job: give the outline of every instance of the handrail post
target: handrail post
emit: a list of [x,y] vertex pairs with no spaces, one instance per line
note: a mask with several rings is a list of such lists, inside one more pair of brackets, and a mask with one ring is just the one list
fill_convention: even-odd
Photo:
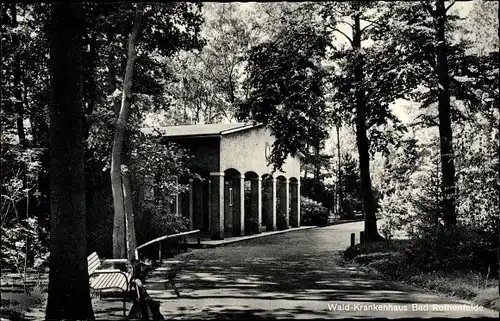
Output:
[[162,261],[162,250],[161,241],[157,243],[159,244],[158,251],[158,259],[160,265]]
[[197,236],[197,243],[199,247],[201,244],[200,233],[199,229],[197,233],[196,232]]

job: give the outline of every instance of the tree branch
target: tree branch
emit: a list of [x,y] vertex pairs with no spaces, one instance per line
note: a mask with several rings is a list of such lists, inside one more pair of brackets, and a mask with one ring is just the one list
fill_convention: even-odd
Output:
[[339,21],[339,23],[344,23],[348,25],[352,28],[354,28],[354,25],[353,24],[348,22],[344,20],[340,20],[342,21]]
[[435,17],[436,11],[434,10],[433,9],[429,2],[425,1],[422,2],[422,3],[425,8],[429,13],[432,17]]
[[336,31],[340,33],[346,37],[352,46],[353,43],[353,40],[346,34],[337,28],[334,28],[333,31]]
[[457,2],[454,0],[452,0],[450,4],[445,8],[445,13]]
[[374,25],[374,23],[370,23],[370,24],[364,27],[360,30],[360,34],[361,34],[368,28]]

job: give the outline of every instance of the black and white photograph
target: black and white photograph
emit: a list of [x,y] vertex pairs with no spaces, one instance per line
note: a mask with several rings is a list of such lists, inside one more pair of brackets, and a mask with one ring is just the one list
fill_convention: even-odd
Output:
[[349,1],[273,2],[1,2],[1,211],[0,320],[203,320],[500,318],[500,1],[494,0]]

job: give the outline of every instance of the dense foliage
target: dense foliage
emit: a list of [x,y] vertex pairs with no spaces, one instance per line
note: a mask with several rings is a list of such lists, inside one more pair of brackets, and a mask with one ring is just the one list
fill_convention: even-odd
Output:
[[321,204],[310,199],[302,196],[300,201],[301,203],[301,225],[313,225],[324,226],[328,223],[329,211],[326,207],[322,206]]

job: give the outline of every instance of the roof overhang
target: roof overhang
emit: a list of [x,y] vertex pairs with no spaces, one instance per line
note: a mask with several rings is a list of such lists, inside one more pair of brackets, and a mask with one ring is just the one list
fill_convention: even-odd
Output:
[[219,138],[225,135],[235,133],[246,130],[263,126],[263,123],[250,123],[248,124],[243,124],[238,127],[219,130],[215,131],[211,130],[207,130],[207,132],[191,132],[187,131],[174,134],[166,134],[161,130],[164,130],[168,127],[158,128],[142,128],[141,131],[147,135],[148,133],[154,137],[160,138],[165,140],[186,139],[212,138]]

